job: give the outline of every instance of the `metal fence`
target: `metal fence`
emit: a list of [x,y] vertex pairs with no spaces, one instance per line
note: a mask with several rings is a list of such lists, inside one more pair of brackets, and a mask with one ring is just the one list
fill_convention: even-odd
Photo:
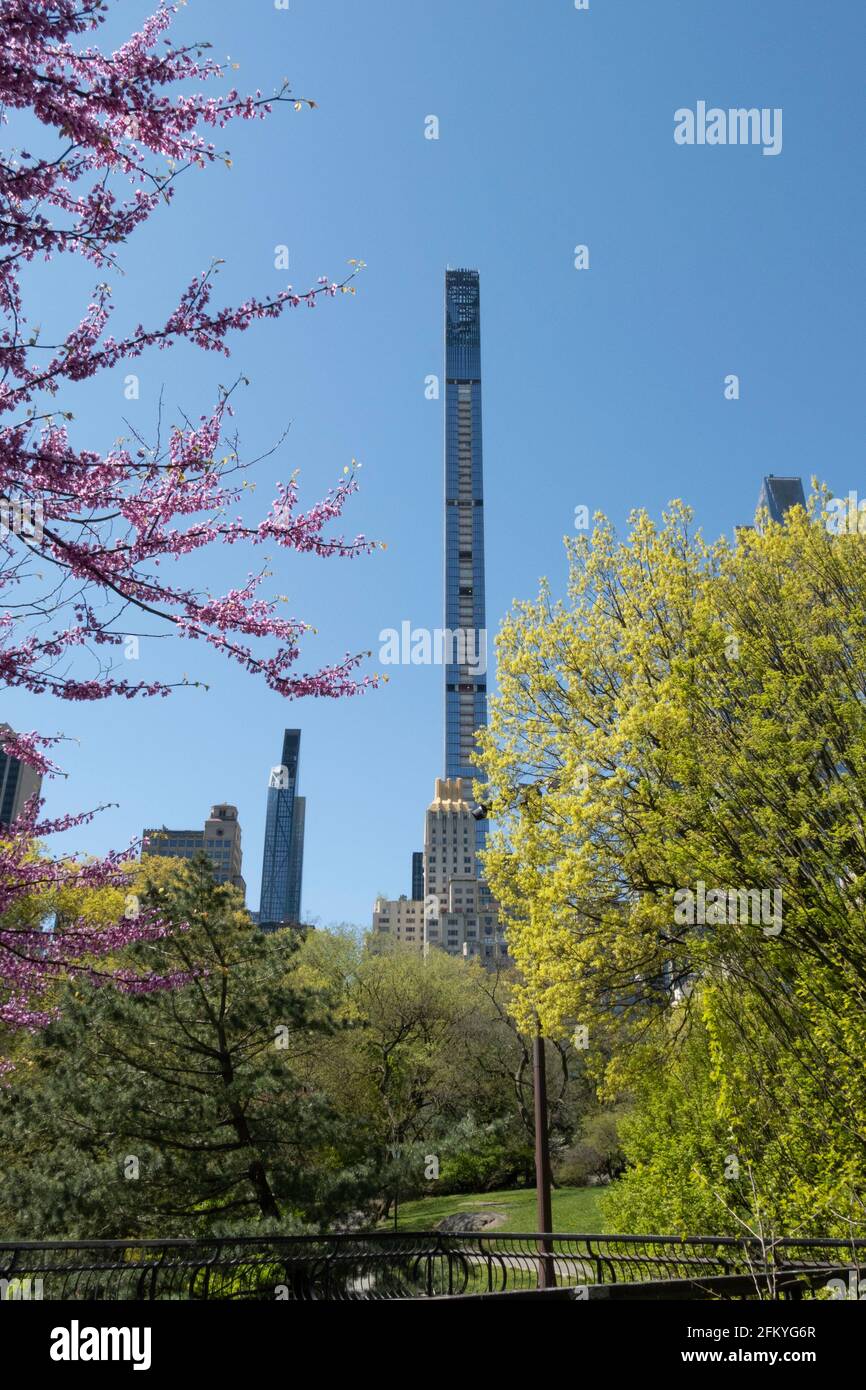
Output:
[[730,1237],[460,1234],[378,1232],[314,1237],[264,1237],[176,1240],[0,1243],[0,1298],[97,1301],[204,1300],[302,1301],[313,1300],[384,1300],[530,1293],[545,1284],[573,1290],[574,1297],[683,1297],[714,1299],[811,1297],[835,1279],[835,1296],[846,1296],[839,1289],[856,1288],[866,1272],[866,1240],[786,1239],[767,1244]]

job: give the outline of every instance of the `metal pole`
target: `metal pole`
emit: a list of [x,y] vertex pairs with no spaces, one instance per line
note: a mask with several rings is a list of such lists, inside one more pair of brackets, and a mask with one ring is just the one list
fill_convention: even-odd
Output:
[[538,1262],[538,1287],[544,1289],[557,1286],[552,1243],[549,1238],[552,1232],[551,1180],[548,1135],[548,1113],[544,1040],[541,1030],[537,1029],[533,1039],[533,1060],[536,1182],[537,1202],[537,1228],[541,1238],[538,1243],[540,1258]]

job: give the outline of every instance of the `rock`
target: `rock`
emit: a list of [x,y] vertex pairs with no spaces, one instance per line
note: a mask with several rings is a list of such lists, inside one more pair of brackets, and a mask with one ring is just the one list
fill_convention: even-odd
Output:
[[485,1212],[460,1212],[449,1215],[437,1224],[436,1230],[445,1234],[457,1232],[478,1232],[497,1227],[505,1221],[506,1217],[503,1211],[487,1211]]

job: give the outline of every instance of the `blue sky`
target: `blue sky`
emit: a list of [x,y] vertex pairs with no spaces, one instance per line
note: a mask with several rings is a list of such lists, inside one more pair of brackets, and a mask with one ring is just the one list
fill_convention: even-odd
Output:
[[[304,289],[321,274],[339,277],[351,256],[368,262],[357,294],[259,327],[236,340],[232,364],[185,349],[142,359],[140,401],[123,400],[124,368],[69,395],[78,442],[103,449],[124,432],[123,415],[147,432],[163,389],[167,415],[203,413],[231,372],[250,376],[237,417],[247,455],[269,448],[289,424],[289,437],[257,472],[262,513],[277,481],[300,467],[303,499],[315,501],[355,456],[365,465],[346,527],[386,541],[388,550],[351,563],[279,555],[274,584],[320,632],[308,645],[305,668],[377,644],[383,627],[441,625],[442,404],[425,400],[425,377],[441,371],[444,267],[478,266],[482,279],[488,626],[493,633],[513,600],[533,595],[542,574],[560,588],[565,574],[562,540],[580,503],[606,512],[621,526],[633,506],[658,514],[670,497],[686,498],[711,536],[751,518],[763,473],[819,474],[836,492],[866,491],[862,468],[863,146],[862,60],[866,9],[858,0],[619,0],[596,0],[582,13],[568,0],[293,0],[287,13],[268,0],[192,0],[176,20],[177,37],[206,38],[239,65],[238,86],[268,90],[284,76],[320,105],[314,113],[279,109],[266,124],[246,123],[226,133],[234,167],[185,178],[172,208],[139,233],[123,254],[124,277],[113,277],[120,326],[167,313],[192,275],[220,255],[225,299],[277,290],[288,278],[274,267],[274,246],[289,245],[291,282]],[[411,851],[421,846],[424,811],[443,760],[441,670],[393,667],[390,685],[359,700],[286,702],[194,645],[145,641],[136,674],[206,679],[211,692],[182,692],[167,700],[76,706],[6,692],[2,715],[17,728],[62,731],[79,741],[60,749],[67,779],[46,784],[48,812],[120,803],[57,845],[92,852],[122,847],[146,825],[200,826],[214,801],[239,805],[250,903],[257,906],[267,780],[287,725],[302,728],[301,791],[308,797],[304,915],[367,925],[375,894],[409,892]],[[783,108],[784,145],[775,159],[752,147],[680,147],[673,142],[674,112],[704,99],[711,105]],[[58,332],[77,322],[96,274],[68,263],[31,277],[32,319]],[[239,549],[218,551],[201,576],[227,590],[253,566]],[[116,41],[149,7],[123,0],[107,30]],[[724,400],[726,374],[740,375],[741,399]],[[574,270],[575,245],[590,246],[590,270]],[[439,141],[424,139],[426,116],[439,117]]]

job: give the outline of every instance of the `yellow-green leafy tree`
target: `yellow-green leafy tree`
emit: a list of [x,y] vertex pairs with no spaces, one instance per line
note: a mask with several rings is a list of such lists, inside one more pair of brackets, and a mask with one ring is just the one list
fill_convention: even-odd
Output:
[[[570,572],[567,599],[556,602],[546,584],[535,602],[517,603],[498,640],[500,694],[480,750],[498,829],[491,839],[486,868],[493,890],[510,912],[510,942],[524,979],[521,1008],[553,1035],[583,1027],[599,1059],[617,1034],[613,1059],[599,1066],[599,1082],[609,1095],[632,1094],[647,1107],[647,1088],[670,1086],[678,1049],[708,1029],[706,1082],[723,1148],[730,1134],[750,1132],[748,1208],[757,1190],[775,1227],[845,1228],[866,1217],[866,1075],[862,1063],[866,1046],[866,537],[832,532],[827,494],[818,490],[809,507],[712,545],[693,532],[689,508],[673,503],[660,526],[636,512],[623,542],[600,517],[591,536],[568,542]],[[695,1178],[714,1183],[718,1173],[692,1142]]]

